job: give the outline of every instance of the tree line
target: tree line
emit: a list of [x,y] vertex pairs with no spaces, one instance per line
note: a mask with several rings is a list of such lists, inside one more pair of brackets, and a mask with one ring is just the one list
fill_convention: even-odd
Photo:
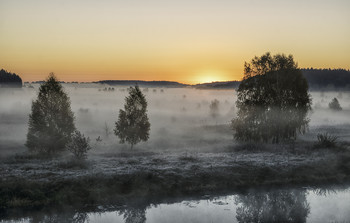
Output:
[[22,87],[22,80],[19,75],[18,75],[14,73],[9,72],[3,69],[1,69],[0,72],[0,86],[3,87]]
[[307,69],[301,69],[302,72],[309,84],[310,88],[315,90],[322,89],[327,89],[332,90],[341,88],[345,89],[350,90],[350,70],[340,69],[319,69],[309,68]]
[[[31,112],[29,116],[29,121],[26,145],[30,151],[47,156],[53,156],[65,150],[72,152],[77,159],[85,159],[87,153],[91,148],[89,144],[90,139],[76,129],[74,113],[72,112],[70,104],[70,99],[55,75],[51,73],[46,80],[40,87],[37,99],[32,102]],[[129,88],[129,95],[125,100],[124,110],[120,109],[118,121],[116,121],[114,131],[116,136],[119,137],[121,143],[129,143],[132,147],[136,144],[142,141],[147,141],[149,137],[150,125],[147,114],[147,101],[137,85]]]
[[[237,90],[238,96],[236,103],[238,110],[237,117],[233,119],[231,124],[236,140],[243,141],[279,143],[296,139],[297,134],[304,134],[309,124],[308,113],[311,109],[311,98],[308,92],[308,83],[302,72],[298,67],[292,55],[287,56],[283,54],[272,55],[268,52],[259,57],[255,57],[248,63],[244,64],[244,77]],[[64,150],[69,150],[79,159],[85,158],[87,151],[91,148],[89,144],[89,138],[87,138],[77,130],[74,121],[74,115],[70,106],[70,101],[61,84],[52,72],[47,79],[39,88],[38,98],[32,102],[32,108],[29,117],[29,124],[26,145],[30,151],[52,155]],[[129,94],[125,99],[124,109],[120,109],[118,119],[115,123],[114,133],[119,139],[121,143],[128,143],[132,149],[138,143],[149,139],[150,124],[147,113],[147,100],[137,85],[128,89]],[[210,106],[212,117],[216,117],[219,101],[213,101]]]

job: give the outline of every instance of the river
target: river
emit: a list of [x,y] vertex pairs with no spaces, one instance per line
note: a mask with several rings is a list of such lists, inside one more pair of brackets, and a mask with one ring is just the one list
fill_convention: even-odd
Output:
[[247,190],[243,193],[221,196],[211,196],[207,195],[197,198],[185,199],[177,201],[165,201],[155,204],[148,204],[144,202],[118,206],[98,206],[92,211],[64,209],[51,209],[44,211],[14,212],[2,218],[1,222],[85,222],[96,223],[123,222],[127,223],[162,222],[172,223],[183,222],[199,222],[203,223],[220,222],[306,222],[314,223],[323,222],[350,222],[350,187],[346,188],[328,189],[295,188],[291,189]]

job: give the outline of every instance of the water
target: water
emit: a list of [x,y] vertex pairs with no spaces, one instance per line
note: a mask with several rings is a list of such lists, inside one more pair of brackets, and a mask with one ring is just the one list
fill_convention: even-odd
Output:
[[94,211],[74,210],[63,209],[38,212],[15,212],[3,217],[2,222],[86,222],[95,223],[123,222],[128,223],[161,222],[175,223],[180,222],[199,222],[203,223],[220,222],[315,222],[350,222],[350,186],[346,189],[275,189],[267,191],[263,191],[251,190],[243,193],[225,196],[215,197],[204,196],[198,199],[192,199],[169,203],[149,204],[134,203],[133,205],[108,207],[98,206]]

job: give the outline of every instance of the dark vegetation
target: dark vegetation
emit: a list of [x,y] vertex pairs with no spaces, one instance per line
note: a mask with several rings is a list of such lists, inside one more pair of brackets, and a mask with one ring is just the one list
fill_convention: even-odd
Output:
[[302,72],[309,84],[311,90],[322,90],[320,89],[327,90],[350,90],[350,72],[349,70],[341,69],[317,69],[309,68],[307,69],[302,69]]
[[[350,90],[350,71],[345,69],[327,69],[306,68],[300,69],[303,75],[306,79],[308,83],[310,90]],[[130,80],[100,80],[102,81],[92,82],[95,83],[106,84],[114,86],[132,86],[137,84],[142,87],[167,87],[171,88],[192,87],[199,89],[235,89],[239,87],[241,81],[221,81],[191,85],[170,81],[152,81]],[[41,84],[45,82],[44,81],[35,81],[31,83]],[[60,81],[60,83],[65,83],[64,81]],[[76,82],[70,82],[73,83],[78,83]]]
[[188,85],[177,82],[169,81],[150,81],[132,80],[100,80],[102,81],[94,82],[95,83],[106,84],[110,85],[129,86],[127,87],[136,85],[144,87],[169,87],[173,88],[184,87],[190,86]]
[[[184,169],[174,165],[171,169],[161,167],[169,161],[165,160],[153,159],[153,165],[146,168],[142,166],[130,172],[121,172],[107,173],[99,172],[73,177],[55,177],[55,173],[52,173],[51,179],[44,176],[35,180],[19,176],[12,176],[11,180],[2,178],[0,182],[0,209],[5,209],[23,207],[34,207],[38,208],[50,205],[63,205],[76,206],[121,205],[126,204],[133,199],[161,198],[170,197],[169,198],[200,195],[224,192],[232,192],[254,187],[266,187],[286,185],[315,186],[332,183],[342,183],[349,182],[350,162],[350,154],[348,150],[344,150],[330,153],[326,156],[319,154],[320,159],[311,162],[303,162],[294,165],[292,159],[290,164],[254,164],[245,160],[238,160],[233,163],[213,167],[207,166],[201,166],[202,158],[191,155],[180,156],[178,161],[180,166],[188,166]],[[291,156],[295,153],[304,156],[314,156],[318,153],[312,148],[305,150],[305,148],[296,148],[285,151],[284,156]],[[59,164],[58,168],[79,168],[77,163],[64,162]],[[133,167],[135,162],[125,164]],[[235,155],[248,153],[245,150]],[[138,154],[133,151],[133,156],[137,158]],[[140,156],[145,157],[141,152]],[[131,161],[136,159],[132,157]],[[292,158],[298,160],[301,158]]]
[[6,70],[2,69],[0,71],[0,87],[12,87],[21,88],[22,86],[22,79],[17,74],[8,72]]
[[336,142],[338,138],[337,136],[327,133],[321,134],[321,133],[317,135],[317,143],[315,145],[316,149],[317,147],[322,148],[335,148],[336,146]]
[[[309,68],[305,69],[300,69],[303,75],[306,79],[308,83],[310,90],[350,90],[350,71],[343,69],[320,69]],[[194,85],[195,88],[202,89],[232,89],[232,88],[236,89],[240,85],[241,81],[228,81],[226,82],[218,82],[206,83]]]
[[28,147],[30,151],[43,154],[50,156],[61,152],[65,149],[67,144],[71,139],[71,134],[75,131],[74,116],[70,106],[70,99],[64,91],[62,85],[57,80],[57,79],[52,72],[45,82],[40,87],[37,100],[32,102],[32,111],[29,117],[29,123],[26,146]]
[[149,120],[147,114],[147,102],[145,96],[141,91],[137,85],[134,87],[129,87],[129,96],[126,97],[125,100],[124,110],[120,109],[118,121],[115,124],[114,134],[120,139],[120,143],[124,143],[126,142],[131,145],[132,150],[133,146],[142,141],[147,141],[149,137],[150,125]]
[[342,110],[342,107],[341,107],[339,102],[337,98],[333,98],[331,102],[329,104],[329,108],[333,110],[338,111]]
[[66,148],[73,154],[75,158],[79,160],[83,160],[86,159],[87,155],[87,152],[91,149],[89,136],[86,138],[83,134],[79,133],[81,132],[76,130],[71,134],[71,140],[67,143]]
[[307,117],[307,113],[311,108],[311,100],[308,91],[308,84],[291,55],[287,56],[278,54],[274,56],[267,53],[259,57],[254,57],[250,63],[245,63],[244,77],[238,89],[238,98],[236,104],[238,109],[237,118],[232,120],[232,126],[235,131],[234,135],[237,140],[245,141],[264,142],[270,142],[277,143],[288,140],[295,140],[298,133],[305,133],[309,121]]
[[193,87],[197,88],[198,89],[237,89],[241,82],[239,81],[227,81],[225,82],[219,82],[205,83],[193,85]]

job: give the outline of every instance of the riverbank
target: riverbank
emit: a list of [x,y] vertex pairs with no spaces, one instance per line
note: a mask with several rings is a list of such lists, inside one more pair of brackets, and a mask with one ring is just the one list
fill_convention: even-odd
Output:
[[119,205],[124,205],[135,198],[170,197],[178,197],[192,195],[201,195],[239,190],[251,187],[264,187],[290,185],[312,186],[331,183],[338,184],[343,184],[350,181],[350,158],[349,145],[345,144],[338,148],[314,148],[312,144],[304,142],[291,145],[237,145],[223,149],[217,153],[209,152],[148,152],[144,150],[124,151],[124,150],[113,153],[103,152],[91,155],[86,162],[77,162],[66,157],[51,160],[43,159],[24,154],[8,157],[2,160],[0,167],[0,209],[5,210],[16,208],[39,208],[52,205],[76,206]]

